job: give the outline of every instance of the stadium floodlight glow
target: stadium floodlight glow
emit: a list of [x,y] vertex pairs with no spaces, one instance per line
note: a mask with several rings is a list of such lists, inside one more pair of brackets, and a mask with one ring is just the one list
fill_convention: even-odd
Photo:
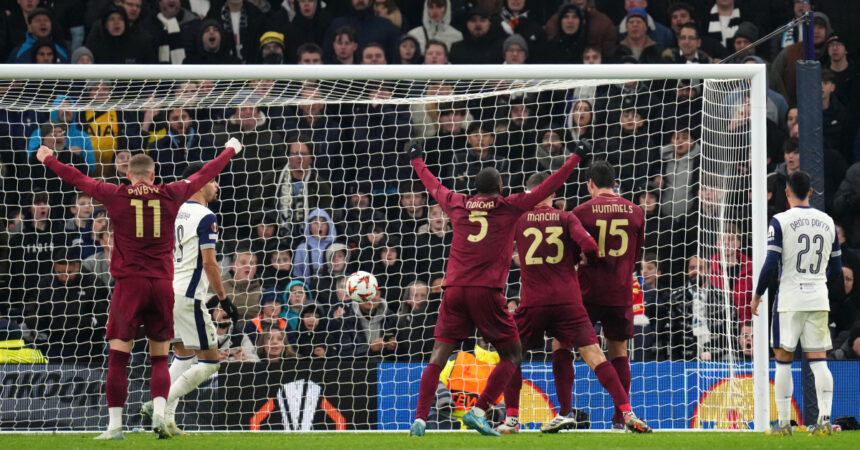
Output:
[[[740,65],[542,65],[240,66],[6,65],[0,76],[0,109],[7,111],[0,138],[11,143],[3,187],[7,223],[15,227],[18,209],[28,216],[34,198],[45,189],[55,220],[71,219],[66,187],[28,178],[32,166],[25,155],[48,120],[68,120],[90,140],[81,152],[92,175],[115,180],[114,154],[123,147],[149,152],[159,163],[161,176],[169,180],[188,159],[205,159],[209,148],[219,148],[229,129],[247,148],[220,179],[222,195],[218,211],[226,279],[237,251],[256,235],[257,225],[277,224],[280,234],[251,243],[259,265],[248,311],[249,335],[259,335],[252,322],[263,290],[277,290],[280,299],[286,287],[273,262],[284,245],[296,250],[305,238],[303,221],[319,206],[328,214],[353,263],[359,261],[375,275],[392,314],[405,314],[412,280],[429,284],[444,267],[445,222],[415,218],[400,207],[402,189],[414,188],[411,169],[399,154],[412,137],[426,138],[428,166],[450,186],[461,190],[474,163],[467,154],[469,124],[476,123],[493,136],[491,146],[506,166],[505,184],[516,192],[531,171],[557,169],[554,156],[564,155],[567,147],[585,142],[596,154],[615,162],[622,194],[632,198],[666,176],[660,150],[670,151],[675,130],[690,129],[697,173],[685,198],[664,185],[658,208],[674,216],[653,247],[661,272],[653,297],[666,302],[649,321],[655,328],[631,342],[634,374],[630,404],[654,429],[719,428],[764,430],[769,424],[768,314],[766,302],[752,320],[754,340],[751,348],[739,341],[743,292],[733,292],[735,259],[726,253],[730,234],[737,238],[735,248],[751,260],[751,278],[755,281],[766,253],[766,66]],[[357,349],[340,334],[325,343],[330,350],[326,364],[306,356],[273,364],[237,362],[222,365],[221,374],[193,400],[186,400],[176,416],[188,430],[289,429],[408,430],[417,394],[416,368],[428,359],[423,341],[399,347],[379,360],[346,356]],[[99,430],[107,419],[101,389],[105,374],[101,352],[83,349],[72,335],[101,337],[101,315],[67,321],[74,329],[54,329],[60,321],[46,321],[28,300],[66,291],[55,285],[41,285],[18,268],[46,256],[27,244],[29,222],[9,240],[11,318],[24,322],[25,343],[45,353],[49,364],[0,365],[0,378],[8,381],[0,392],[0,430]],[[546,351],[526,355],[521,421],[529,426],[545,419],[554,405],[554,389]],[[574,407],[588,411],[593,428],[608,429],[613,405],[583,364],[574,387]],[[310,139],[317,183],[312,190],[294,191],[290,172],[292,142]],[[340,306],[348,316],[353,305],[339,303],[336,278],[310,281],[313,298],[330,317]],[[705,260],[708,281],[695,305],[683,295],[689,256]],[[132,417],[146,397],[145,359],[132,359],[128,414]],[[569,209],[587,199],[583,170],[578,170],[563,193]],[[396,255],[394,265],[379,258],[381,248],[361,239],[374,231],[381,224]],[[52,228],[53,248],[79,245]],[[362,194],[372,194],[371,205],[350,207]],[[506,295],[515,299],[519,283],[514,275]],[[400,341],[433,333],[394,333]],[[81,135],[68,132],[67,147],[76,147]],[[399,322],[433,326],[419,317]],[[299,309],[284,320],[297,327]],[[89,308],[99,299],[73,300]],[[578,100],[589,101],[590,112],[579,109]]]

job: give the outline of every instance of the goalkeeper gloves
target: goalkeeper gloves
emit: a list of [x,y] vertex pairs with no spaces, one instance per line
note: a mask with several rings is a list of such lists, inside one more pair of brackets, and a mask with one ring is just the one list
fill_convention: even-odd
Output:
[[422,141],[417,139],[410,142],[407,148],[409,161],[416,159],[423,159],[424,150]]
[[589,142],[583,141],[579,141],[574,145],[573,153],[580,157],[581,162],[580,167],[582,167],[589,162],[592,156],[592,146]]
[[232,138],[228,140],[228,141],[225,145],[226,148],[233,148],[236,153],[237,154],[238,154],[242,151],[243,147],[239,140],[235,138]]
[[238,323],[239,319],[239,314],[238,309],[232,302],[229,297],[225,297],[223,300],[219,300],[217,296],[213,296],[206,304],[207,309],[212,309],[218,306],[229,316],[234,325]]

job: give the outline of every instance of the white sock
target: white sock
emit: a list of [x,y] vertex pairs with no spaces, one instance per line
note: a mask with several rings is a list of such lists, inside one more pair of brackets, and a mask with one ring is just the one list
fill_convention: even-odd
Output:
[[186,371],[194,364],[195,355],[192,355],[188,357],[182,357],[175,355],[169,369],[171,380],[171,384],[176,382],[183,374]]
[[778,414],[779,426],[790,425],[791,402],[793,391],[793,380],[791,370],[791,363],[783,363],[777,360],[775,371],[774,382],[775,398]]
[[109,407],[109,419],[108,430],[114,430],[123,427],[123,407]]
[[505,422],[507,425],[512,426],[518,424],[518,417],[516,416],[507,416]]
[[472,407],[472,411],[474,412],[477,417],[483,417],[485,416],[485,412],[484,410],[480,408],[475,406],[476,407]]
[[200,360],[192,368],[188,370],[177,380],[171,384],[167,404],[165,411],[165,419],[168,423],[174,420],[175,411],[181,398],[196,388],[218,370],[220,364],[218,360]]
[[819,413],[818,422],[821,423],[829,422],[832,407],[833,385],[833,378],[825,360],[814,360],[810,362],[810,367],[814,375]]
[[164,417],[166,401],[165,397],[156,397],[152,399],[153,403],[153,416],[157,416]]

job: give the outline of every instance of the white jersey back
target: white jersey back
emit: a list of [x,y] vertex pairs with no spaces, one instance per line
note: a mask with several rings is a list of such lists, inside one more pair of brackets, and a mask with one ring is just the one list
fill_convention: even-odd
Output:
[[839,256],[839,248],[833,219],[824,212],[808,207],[794,207],[786,211],[775,215],[771,221],[768,236],[768,250],[782,252],[781,271],[776,311],[780,312],[799,311],[829,311],[827,280],[827,269],[831,256]]
[[206,207],[197,202],[187,201],[180,208],[175,221],[174,276],[173,286],[175,294],[204,301],[209,298],[209,281],[202,269],[202,262],[201,249],[208,248],[214,248],[217,240],[217,223],[215,214]]

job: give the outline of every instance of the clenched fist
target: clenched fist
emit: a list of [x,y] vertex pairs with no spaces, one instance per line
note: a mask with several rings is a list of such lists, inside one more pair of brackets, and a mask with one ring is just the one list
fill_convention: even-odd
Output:
[[42,145],[38,148],[36,158],[37,156],[38,161],[43,163],[45,159],[49,156],[53,156],[54,155],[54,151],[48,147],[43,145]]

